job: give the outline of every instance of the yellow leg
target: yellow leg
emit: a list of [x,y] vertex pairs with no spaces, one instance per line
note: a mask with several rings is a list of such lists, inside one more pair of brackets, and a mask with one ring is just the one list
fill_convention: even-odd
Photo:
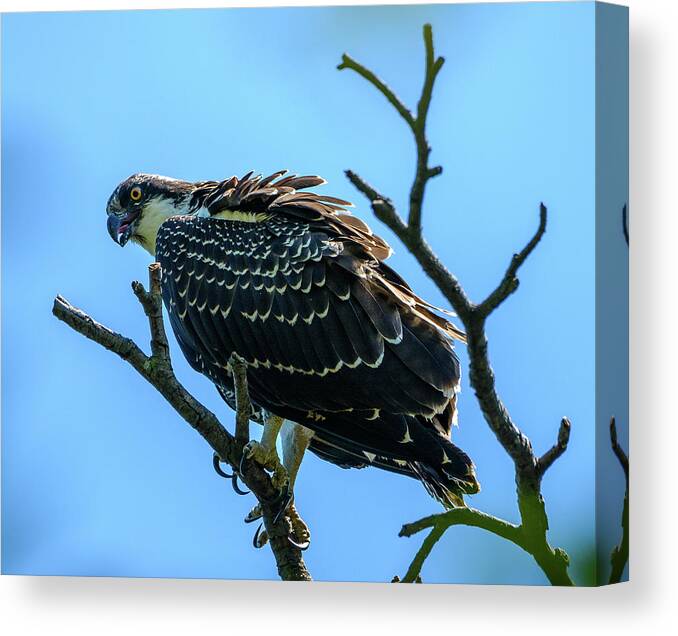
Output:
[[284,420],[276,415],[268,414],[265,418],[264,430],[260,442],[250,441],[246,446],[243,452],[246,458],[255,461],[272,473],[272,484],[281,491],[288,486],[289,479],[286,471],[279,459],[276,448],[276,441]]
[[293,490],[298,472],[305,453],[313,436],[313,431],[305,427],[293,422],[286,421],[282,428],[282,438],[283,464],[288,474],[290,482],[290,490]]
[[[301,425],[291,422],[285,422],[282,430],[283,464],[289,477],[289,486],[292,493],[295,484],[299,469],[306,451],[313,436],[313,431]],[[298,513],[293,502],[288,509],[287,514],[291,524],[295,541],[299,544],[308,544],[310,540],[310,531]]]
[[[273,415],[266,419],[263,435],[259,443],[251,442],[246,449],[252,454],[247,457],[253,457],[269,470],[275,461],[279,462],[276,450],[276,442],[277,436],[282,428],[283,459],[281,469],[284,473],[286,484],[292,494],[298,472],[306,450],[313,435],[313,431],[295,423],[281,420]],[[286,512],[292,527],[292,536],[297,544],[308,544],[310,540],[310,531],[298,513],[292,502]],[[251,522],[262,517],[261,507],[258,503],[246,516],[245,521]],[[264,546],[269,540],[265,529],[258,534],[257,548]]]

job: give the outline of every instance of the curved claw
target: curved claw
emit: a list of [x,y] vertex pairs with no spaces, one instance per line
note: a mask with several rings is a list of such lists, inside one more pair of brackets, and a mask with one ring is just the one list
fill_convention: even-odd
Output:
[[259,540],[261,532],[263,527],[263,523],[260,523],[257,529],[253,538],[253,546],[255,549],[259,549],[264,546],[259,544]]
[[262,518],[263,514],[262,513],[259,505],[256,505],[247,515],[244,519],[244,523],[248,524],[256,521]]
[[215,452],[213,455],[213,465],[214,469],[218,475],[222,477],[227,479],[231,479],[234,475],[224,472],[220,465],[221,461],[219,456]]
[[234,473],[231,477],[232,483],[233,488],[236,493],[240,495],[245,495],[250,494],[250,491],[241,489],[238,484],[238,477],[239,477],[238,473]]
[[280,502],[280,507],[274,518],[273,523],[276,524],[280,521],[289,507],[293,500],[293,496],[287,488],[281,492],[280,496],[276,498],[273,502],[269,502],[269,506],[279,502]]
[[294,540],[291,536],[288,536],[288,542],[293,546],[297,548],[301,551],[306,551],[310,546],[310,541],[308,540],[302,543],[299,543]]
[[246,459],[245,452],[244,450],[243,452],[240,459],[238,470],[240,474],[244,474],[244,463]]

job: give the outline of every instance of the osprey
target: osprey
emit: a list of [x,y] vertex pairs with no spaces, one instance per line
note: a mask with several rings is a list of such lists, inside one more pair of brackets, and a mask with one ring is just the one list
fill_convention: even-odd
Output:
[[348,213],[346,201],[304,190],[326,183],[318,176],[287,176],[281,171],[264,178],[249,173],[241,178],[193,183],[155,175],[135,174],[118,185],[107,203],[108,232],[121,247],[130,240],[143,246],[161,265],[162,296],[176,338],[191,367],[208,377],[233,409],[234,387],[229,361],[235,352],[246,364],[253,420],[266,423],[261,443],[250,443],[247,451],[265,464],[276,458],[275,441],[283,423],[283,460],[292,486],[305,448],[341,467],[373,466],[419,479],[430,494],[446,507],[463,505],[463,495],[479,492],[472,460],[449,440],[455,418],[461,369],[451,339],[464,339],[463,333],[420,297],[385,262],[392,250],[365,223]]

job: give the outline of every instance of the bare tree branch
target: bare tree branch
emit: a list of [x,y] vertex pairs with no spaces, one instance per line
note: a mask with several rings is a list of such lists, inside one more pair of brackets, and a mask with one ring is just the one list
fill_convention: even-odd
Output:
[[355,61],[349,55],[345,54],[342,57],[342,62],[337,67],[338,70],[350,69],[353,70],[375,86],[386,98],[410,127],[414,131],[415,123],[415,118],[409,109],[407,109],[393,91],[373,73]]
[[616,426],[616,420],[613,416],[610,421],[610,433],[611,443],[613,451],[624,471],[627,487],[628,489],[629,477],[629,463],[627,455],[618,443],[618,440]]
[[412,583],[417,581],[421,576],[421,570],[425,561],[430,555],[433,548],[443,535],[446,529],[443,525],[434,524],[430,533],[427,535],[412,561],[403,579],[398,582],[407,583]]
[[337,67],[339,70],[350,69],[362,76],[387,98],[408,125],[413,133],[416,146],[417,156],[415,175],[410,194],[410,206],[408,220],[409,228],[417,230],[421,225],[421,213],[424,197],[426,184],[428,180],[442,173],[442,166],[429,167],[428,162],[431,149],[426,137],[426,123],[436,77],[444,63],[444,58],[440,57],[436,58],[434,52],[431,26],[427,24],[423,28],[426,55],[425,74],[422,92],[417,107],[417,114],[416,119],[388,86],[372,72],[344,53],[342,63]]
[[538,228],[535,234],[525,247],[518,253],[514,255],[508,268],[503,278],[497,288],[478,306],[477,310],[481,316],[487,316],[518,289],[519,281],[516,277],[518,270],[535,248],[542,238],[546,230],[547,218],[547,210],[543,203],[540,206],[540,220]]
[[[471,380],[485,418],[500,442],[512,459],[520,465],[522,475],[536,487],[539,480],[536,470],[536,461],[529,441],[514,424],[495,390],[495,378],[489,362],[485,332],[485,321],[488,315],[487,306],[483,309],[471,302],[456,277],[445,267],[418,230],[413,230],[403,222],[390,200],[382,195],[355,173],[347,170],[347,177],[365,196],[377,196],[371,202],[375,215],[391,229],[403,242],[429,276],[448,300],[466,327],[471,365]],[[512,263],[507,273],[515,272],[532,250],[543,234],[542,226],[546,221],[546,208],[541,205],[540,226],[535,235],[518,257],[514,257],[515,269]],[[493,309],[503,302],[504,298],[494,305]]]
[[244,448],[250,440],[249,421],[251,403],[249,396],[247,376],[247,368],[243,360],[234,353],[231,357],[229,364],[233,377],[235,394],[236,412],[235,438],[238,446],[238,452],[242,453]]
[[162,299],[160,285],[160,266],[157,262],[149,265],[149,282],[152,289],[147,293],[142,284],[137,281],[132,282],[133,292],[141,304],[149,322],[149,328],[151,335],[151,351],[153,356],[171,367],[170,353],[163,322],[162,309]]
[[[622,536],[620,542],[613,550],[611,554],[611,570],[609,584],[620,582],[629,558],[629,485],[630,485],[628,456],[621,447],[618,442],[615,416],[610,419],[610,436],[612,449],[620,464],[625,476],[625,491],[622,514]],[[626,244],[629,245],[628,212],[626,203],[622,210],[622,229]]]
[[350,170],[345,170],[346,176],[357,189],[367,197],[377,218],[393,231],[415,257],[424,271],[438,287],[452,305],[455,311],[463,322],[469,319],[474,309],[474,305],[469,299],[457,279],[445,266],[436,255],[418,230],[412,231],[396,210],[390,199],[377,191],[356,173]]
[[428,169],[429,148],[425,135],[426,121],[435,78],[443,63],[443,58],[435,59],[431,29],[430,25],[425,25],[426,73],[415,119],[392,91],[384,92],[385,83],[362,65],[345,55],[340,68],[348,68],[357,72],[387,97],[400,113],[413,131],[417,145],[417,172],[410,193],[408,222],[399,215],[393,202],[353,171],[346,170],[347,179],[370,201],[374,214],[398,236],[453,307],[466,329],[470,368],[470,381],[486,421],[505,450],[514,462],[521,525],[517,527],[479,511],[462,509],[436,515],[404,527],[401,535],[409,536],[411,528],[426,527],[433,528],[411,565],[405,580],[413,581],[433,547],[447,527],[460,524],[480,527],[512,541],[530,553],[554,585],[573,585],[567,571],[569,559],[562,550],[552,548],[547,541],[548,520],[541,492],[541,480],[545,471],[566,449],[571,426],[565,418],[561,424],[558,443],[540,459],[534,454],[530,441],[514,423],[496,391],[494,374],[490,365],[485,327],[486,318],[518,288],[517,272],[544,236],[547,222],[547,208],[541,203],[539,224],[536,232],[523,249],[515,255],[497,288],[479,305],[472,302],[457,279],[443,264],[423,237],[421,227],[421,211],[428,179],[441,172],[441,168]]
[[431,528],[435,526],[450,527],[456,525],[465,525],[484,529],[490,532],[515,543],[521,545],[520,527],[476,509],[467,507],[462,507],[449,510],[444,513],[429,516],[403,526],[399,534],[402,537],[409,537],[427,528]]
[[[221,460],[229,463],[235,472],[239,470],[242,448],[239,444],[244,440],[234,438],[219,421],[216,416],[193,397],[176,378],[173,371],[162,316],[162,303],[160,291],[160,266],[156,262],[149,267],[150,291],[146,291],[142,283],[134,282],[132,287],[149,321],[152,355],[148,356],[130,339],[113,331],[92,319],[88,314],[73,306],[61,296],[56,297],[53,307],[53,314],[77,332],[116,354],[131,365],[141,376],[158,390],[179,415],[201,435]],[[248,462],[241,477],[261,504],[264,522],[280,576],[284,580],[311,580],[300,550],[288,541],[291,530],[290,520],[285,517],[274,523],[278,511],[275,504],[279,494],[272,484],[268,473],[254,462]],[[251,410],[247,389],[246,369],[242,362],[232,361],[236,387],[237,414],[240,430],[244,430]]]
[[554,462],[557,459],[566,451],[569,442],[571,427],[569,419],[563,416],[561,423],[556,444],[539,458],[537,467],[539,475],[543,475]]
[[612,417],[610,421],[610,434],[612,449],[620,464],[624,473],[626,486],[623,506],[622,519],[622,537],[619,544],[613,550],[611,556],[611,570],[609,582],[611,584],[620,582],[629,557],[629,463],[627,455],[618,443],[615,417]]
[[429,516],[412,523],[404,525],[399,533],[400,537],[409,537],[427,528],[432,528],[417,554],[413,560],[402,582],[413,582],[420,573],[424,562],[437,542],[449,527],[457,525],[462,525],[480,528],[512,542],[524,549],[524,539],[520,527],[478,510],[471,508],[455,508],[444,513]]

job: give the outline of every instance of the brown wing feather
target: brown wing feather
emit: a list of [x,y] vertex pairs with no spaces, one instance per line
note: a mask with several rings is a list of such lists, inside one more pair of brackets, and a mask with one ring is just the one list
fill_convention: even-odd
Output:
[[352,215],[346,208],[353,206],[350,202],[334,197],[301,190],[325,184],[325,180],[319,176],[307,175],[287,175],[287,170],[281,170],[265,177],[250,172],[239,178],[234,176],[221,182],[207,181],[197,183],[193,196],[192,209],[207,208],[211,215],[227,210],[279,213],[308,222],[316,229],[327,232],[335,240],[344,244],[344,249],[351,257],[352,266],[363,267],[376,290],[412,312],[423,321],[450,336],[464,342],[466,338],[464,332],[436,312],[454,316],[451,312],[432,305],[415,294],[403,280],[382,263],[393,253],[388,243],[374,233],[364,221]]

